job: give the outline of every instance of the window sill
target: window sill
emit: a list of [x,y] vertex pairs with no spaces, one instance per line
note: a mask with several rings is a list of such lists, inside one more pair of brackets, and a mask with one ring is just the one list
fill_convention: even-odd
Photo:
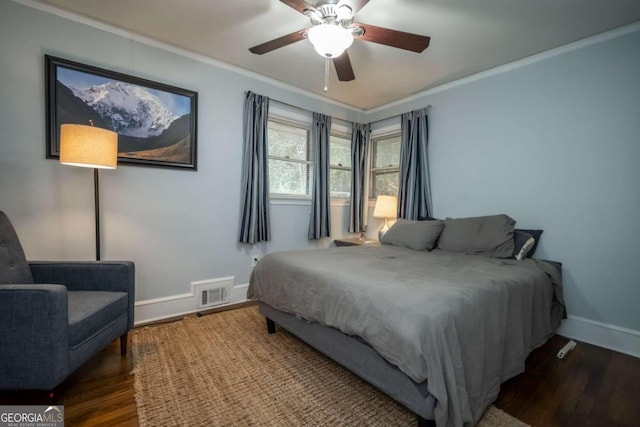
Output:
[[343,207],[350,206],[350,202],[349,198],[331,198],[330,204],[333,206]]
[[[309,197],[281,196],[270,196],[270,205],[281,205],[304,206],[311,206],[311,200]],[[345,198],[331,198],[330,205],[338,207],[345,207],[350,205],[349,199]]]
[[307,196],[297,196],[275,195],[270,195],[270,204],[275,205],[311,205],[311,198]]

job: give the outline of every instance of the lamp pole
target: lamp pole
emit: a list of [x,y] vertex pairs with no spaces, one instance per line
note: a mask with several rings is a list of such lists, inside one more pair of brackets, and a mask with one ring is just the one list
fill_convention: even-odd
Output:
[[100,217],[99,194],[99,172],[98,168],[94,168],[94,193],[95,215],[95,228],[96,260],[99,261],[101,260],[101,252],[100,229]]

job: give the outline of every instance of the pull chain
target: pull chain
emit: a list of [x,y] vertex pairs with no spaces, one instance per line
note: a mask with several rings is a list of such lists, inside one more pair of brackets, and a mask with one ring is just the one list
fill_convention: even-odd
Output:
[[324,92],[327,92],[328,90],[329,74],[329,65],[330,59],[328,56],[325,61],[325,66],[324,85]]

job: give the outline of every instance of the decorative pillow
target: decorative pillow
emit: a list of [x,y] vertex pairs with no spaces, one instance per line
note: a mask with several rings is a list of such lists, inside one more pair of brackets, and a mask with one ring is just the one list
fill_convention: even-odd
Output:
[[443,222],[440,220],[433,220],[417,221],[402,219],[398,219],[381,238],[381,243],[384,244],[405,247],[416,250],[431,250],[443,229]]
[[515,247],[514,254],[514,258],[517,260],[523,260],[527,255],[535,244],[535,240],[533,236],[529,233],[519,232],[516,229],[514,232],[514,243]]
[[524,245],[530,237],[534,239],[533,245],[525,252],[524,257],[528,258],[532,258],[535,251],[540,240],[540,237],[544,230],[536,230],[518,229],[514,229],[514,245],[515,243],[514,257],[519,254],[522,250]]
[[514,230],[515,220],[504,214],[499,215],[464,218],[446,218],[444,222],[444,228],[438,242],[438,247],[447,251],[489,256],[499,258],[512,258],[514,251]]

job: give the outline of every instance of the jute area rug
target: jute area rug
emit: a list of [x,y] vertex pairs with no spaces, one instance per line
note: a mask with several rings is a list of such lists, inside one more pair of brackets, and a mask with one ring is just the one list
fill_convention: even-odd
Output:
[[[267,335],[264,319],[254,306],[200,317],[192,316],[176,322],[140,328],[133,330],[132,353],[134,359],[135,393],[139,422],[142,427],[177,426],[416,426],[415,414],[301,341],[279,328],[276,334]],[[483,427],[513,426],[518,427],[527,425],[494,407],[489,407],[479,425]]]

